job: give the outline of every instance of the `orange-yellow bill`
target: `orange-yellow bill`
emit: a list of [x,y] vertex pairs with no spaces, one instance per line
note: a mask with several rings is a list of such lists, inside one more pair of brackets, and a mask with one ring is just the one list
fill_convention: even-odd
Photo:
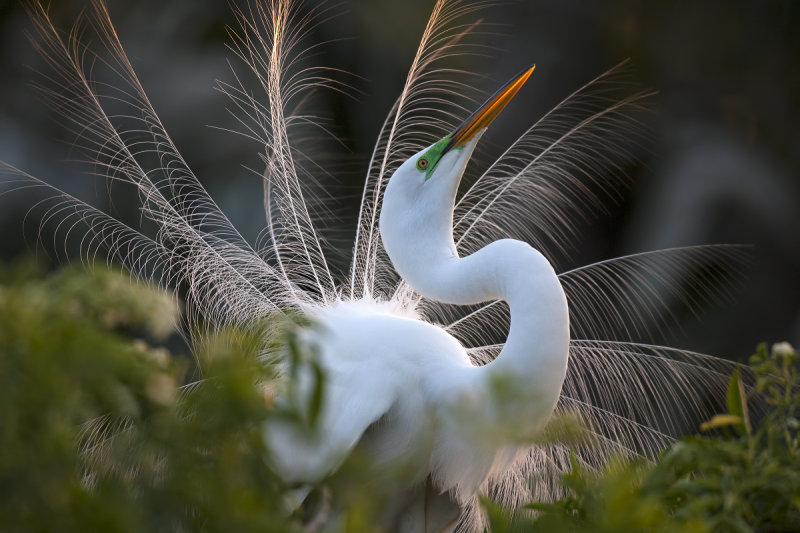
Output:
[[488,99],[484,104],[469,117],[451,134],[451,138],[445,151],[462,145],[472,139],[477,133],[490,124],[510,101],[530,76],[536,65],[532,65],[513,78]]

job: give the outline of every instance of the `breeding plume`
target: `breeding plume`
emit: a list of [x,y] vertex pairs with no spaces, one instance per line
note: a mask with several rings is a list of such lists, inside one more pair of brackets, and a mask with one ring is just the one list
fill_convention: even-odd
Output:
[[492,119],[532,73],[531,67],[515,78],[451,134],[409,158],[394,171],[384,194],[379,226],[383,244],[399,275],[423,297],[452,304],[474,304],[504,299],[510,305],[511,327],[506,343],[494,362],[476,367],[459,341],[445,330],[403,310],[393,310],[371,299],[345,300],[318,307],[312,304],[306,311],[322,332],[312,336],[328,379],[328,396],[323,408],[319,438],[309,440],[304,430],[285,423],[268,431],[283,477],[300,481],[313,481],[332,471],[374,422],[383,417],[380,427],[369,429],[369,453],[380,463],[412,465],[420,483],[430,473],[438,490],[452,491],[460,501],[468,501],[485,483],[491,472],[505,471],[515,457],[515,442],[533,434],[547,420],[557,403],[566,371],[569,336],[567,302],[557,276],[546,259],[526,243],[509,239],[497,241],[464,258],[459,258],[452,236],[452,212],[459,181],[479,138]]
[[[229,96],[244,136],[257,143],[263,162],[264,231],[258,243],[247,243],[207,193],[171,141],[121,45],[102,0],[93,0],[92,25],[115,83],[94,83],[92,50],[78,40],[84,32],[58,33],[42,6],[31,6],[41,52],[54,71],[42,93],[78,131],[77,143],[110,182],[125,182],[137,191],[142,215],[141,227],[130,226],[99,209],[9,165],[0,166],[3,178],[46,190],[44,223],[55,221],[61,234],[84,230],[83,251],[90,258],[100,253],[127,266],[134,275],[180,291],[186,302],[189,341],[197,348],[217,329],[230,325],[264,327],[265,359],[281,355],[267,352],[281,315],[303,315],[311,325],[297,333],[302,347],[316,358],[277,393],[277,402],[303,402],[321,368],[326,385],[316,433],[303,432],[288,422],[271,422],[263,429],[273,452],[269,464],[289,482],[314,482],[333,474],[355,448],[371,459],[373,469],[404,467],[412,497],[405,513],[420,531],[435,525],[423,507],[434,503],[413,498],[414,487],[429,485],[460,506],[459,528],[481,528],[476,496],[484,493],[508,505],[558,496],[557,474],[569,468],[569,449],[565,444],[534,439],[554,412],[578,415],[593,438],[593,445],[573,451],[585,468],[597,468],[613,455],[653,457],[676,436],[718,409],[708,398],[721,397],[731,369],[726,361],[687,351],[628,341],[662,325],[671,301],[703,300],[724,273],[717,265],[739,254],[735,246],[700,246],[641,252],[580,267],[555,264],[577,243],[576,223],[621,186],[619,166],[640,126],[634,119],[649,92],[616,97],[618,68],[591,80],[528,129],[492,163],[471,162],[474,150],[496,116],[533,74],[527,67],[479,107],[462,99],[466,87],[446,64],[471,37],[475,25],[468,20],[480,6],[454,0],[437,0],[400,94],[382,124],[366,173],[349,269],[341,274],[329,264],[319,228],[329,222],[320,208],[313,152],[295,141],[303,128],[318,121],[302,109],[318,88],[344,89],[323,69],[307,67],[303,42],[313,13],[296,18],[293,7],[280,0],[255,0],[235,12],[239,27],[231,30],[232,52],[256,82],[248,87],[240,73],[218,87]],[[692,284],[691,296],[681,296],[687,279]]]

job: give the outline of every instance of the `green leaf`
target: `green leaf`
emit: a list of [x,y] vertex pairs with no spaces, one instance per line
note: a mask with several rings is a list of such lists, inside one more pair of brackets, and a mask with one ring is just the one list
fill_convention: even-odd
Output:
[[734,426],[742,426],[742,417],[730,414],[717,414],[708,421],[703,423],[700,427],[701,431],[707,431],[720,428]]
[[316,424],[318,418],[323,406],[325,379],[325,373],[318,361],[314,360],[311,363],[311,367],[313,371],[314,379],[314,388],[311,397],[309,417],[309,421],[312,426]]
[[727,402],[728,412],[732,415],[741,418],[743,415],[741,404],[740,381],[740,372],[738,367],[731,376],[727,391]]
[[743,384],[740,378],[740,371],[738,367],[731,376],[726,395],[728,411],[732,415],[739,418],[739,423],[734,425],[738,431],[744,435],[751,435],[751,430],[748,413],[746,392]]

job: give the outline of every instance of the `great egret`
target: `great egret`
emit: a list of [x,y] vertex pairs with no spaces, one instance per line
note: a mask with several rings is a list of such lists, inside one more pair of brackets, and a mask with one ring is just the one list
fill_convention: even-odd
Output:
[[566,372],[569,337],[567,301],[556,274],[547,259],[524,242],[509,239],[496,241],[464,258],[459,258],[452,236],[452,213],[459,181],[482,133],[533,71],[532,67],[517,76],[452,133],[408,159],[393,173],[385,192],[379,225],[385,248],[400,276],[424,297],[453,304],[473,304],[503,299],[511,306],[511,329],[502,351],[492,363],[476,367],[459,341],[441,328],[419,318],[393,312],[383,304],[364,299],[339,302],[307,310],[324,331],[315,341],[328,380],[318,440],[309,442],[305,432],[288,424],[268,432],[285,478],[313,482],[332,471],[373,422],[385,418],[369,437],[371,452],[378,462],[410,464],[419,472],[418,482],[431,474],[439,491],[452,491],[465,502],[484,486],[491,472],[504,472],[516,455],[514,440],[530,435],[547,420],[557,403]]
[[[292,426],[275,422],[265,432],[275,451],[274,467],[289,480],[310,481],[333,472],[357,442],[379,462],[408,464],[413,483],[429,476],[434,487],[451,493],[461,506],[464,527],[481,527],[475,495],[484,492],[510,506],[559,494],[555,476],[569,467],[569,449],[560,443],[532,445],[521,440],[542,426],[553,410],[579,412],[598,443],[575,453],[577,461],[593,469],[613,454],[655,456],[689,421],[709,416],[716,409],[705,396],[721,397],[733,364],[689,351],[619,340],[616,335],[639,331],[666,308],[661,295],[672,291],[710,257],[737,255],[736,247],[700,246],[640,253],[554,273],[547,249],[565,247],[574,234],[569,218],[600,199],[580,178],[585,175],[598,188],[614,188],[614,155],[624,150],[628,131],[619,127],[648,93],[610,100],[603,95],[613,71],[582,87],[530,128],[457,199],[458,183],[484,129],[532,72],[528,68],[448,136],[430,133],[448,126],[462,109],[449,103],[456,98],[446,70],[439,67],[473,28],[452,23],[474,7],[456,0],[437,0],[402,92],[384,122],[370,162],[348,275],[338,277],[329,267],[307,198],[312,191],[301,178],[311,172],[293,143],[292,127],[312,120],[293,106],[307,90],[334,83],[317,69],[292,66],[303,30],[294,26],[292,8],[282,0],[258,0],[235,12],[239,23],[232,49],[255,75],[256,87],[245,88],[241,77],[221,87],[239,111],[245,135],[263,145],[266,245],[256,248],[243,239],[195,177],[168,136],[127,58],[102,0],[93,0],[94,22],[100,41],[111,55],[103,61],[119,84],[93,83],[91,50],[79,41],[81,30],[65,37],[55,29],[41,4],[30,5],[41,49],[55,72],[44,95],[79,130],[78,142],[108,179],[135,187],[144,219],[158,228],[151,236],[37,178],[3,163],[1,175],[50,192],[44,220],[56,219],[60,230],[72,231],[80,222],[89,226],[82,246],[89,257],[103,248],[109,258],[124,263],[135,275],[171,287],[183,285],[192,343],[201,345],[209,332],[229,324],[254,325],[274,315],[300,311],[320,323],[300,338],[316,348],[329,381],[317,437],[299,434]],[[700,283],[689,298],[703,298],[711,289]],[[713,263],[701,272],[706,277],[720,275]],[[300,372],[300,390],[308,386],[308,376]],[[498,345],[498,332],[509,337]]]

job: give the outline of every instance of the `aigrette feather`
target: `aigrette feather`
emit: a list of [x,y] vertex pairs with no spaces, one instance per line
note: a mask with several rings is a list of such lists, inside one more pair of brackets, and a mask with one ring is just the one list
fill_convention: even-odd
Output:
[[[242,237],[196,178],[171,140],[135,74],[102,0],[92,0],[91,13],[66,36],[55,29],[45,8],[34,2],[28,9],[37,30],[34,41],[53,72],[38,90],[76,132],[76,146],[110,183],[124,183],[136,190],[143,220],[137,228],[6,163],[0,163],[0,179],[44,191],[42,223],[56,223],[55,240],[83,230],[82,250],[87,262],[99,254],[125,265],[135,276],[171,289],[183,287],[189,341],[197,347],[215,330],[229,324],[254,325],[275,314],[333,308],[345,301],[374,302],[383,311],[418,317],[456,336],[476,365],[494,360],[508,327],[508,310],[503,302],[455,306],[420,296],[395,274],[379,239],[378,221],[385,184],[401,163],[451,130],[470,110],[469,89],[447,66],[447,58],[470,51],[466,44],[477,24],[463,21],[489,3],[437,0],[401,92],[382,125],[367,169],[350,268],[343,279],[330,270],[310,207],[314,192],[293,141],[294,126],[318,122],[301,111],[304,100],[317,87],[348,91],[347,85],[335,80],[336,69],[297,67],[309,26],[331,8],[323,7],[300,17],[287,0],[251,0],[235,12],[239,28],[231,31],[233,53],[257,81],[257,87],[246,87],[239,75],[219,88],[229,96],[243,135],[262,144],[266,246],[252,246]],[[595,446],[577,451],[577,460],[588,468],[598,468],[613,454],[640,455],[651,459],[692,421],[716,411],[708,399],[724,388],[733,363],[694,352],[628,341],[668,322],[669,298],[686,299],[680,284],[700,275],[699,284],[728,273],[716,265],[736,260],[743,250],[733,246],[696,246],[634,254],[564,271],[559,276],[569,302],[571,330],[570,363],[557,411],[579,413],[596,437]],[[527,130],[456,199],[453,235],[458,252],[465,256],[500,238],[514,237],[529,242],[551,260],[574,247],[577,228],[573,220],[604,203],[624,181],[620,167],[630,144],[642,136],[643,126],[630,117],[646,106],[649,90],[616,99],[616,79],[622,64],[580,88]],[[559,443],[546,443],[503,457],[514,467],[492,471],[485,486],[490,496],[510,505],[559,496],[556,474],[569,468],[569,450]],[[86,426],[87,453],[102,448],[102,442],[127,426],[101,419]],[[460,527],[481,529],[483,518],[474,498],[464,508]],[[94,83],[93,63],[108,66],[117,84]],[[92,49],[83,32],[93,28],[101,50]],[[146,235],[144,219],[156,226],[156,234]],[[692,296],[709,298],[710,289]]]

